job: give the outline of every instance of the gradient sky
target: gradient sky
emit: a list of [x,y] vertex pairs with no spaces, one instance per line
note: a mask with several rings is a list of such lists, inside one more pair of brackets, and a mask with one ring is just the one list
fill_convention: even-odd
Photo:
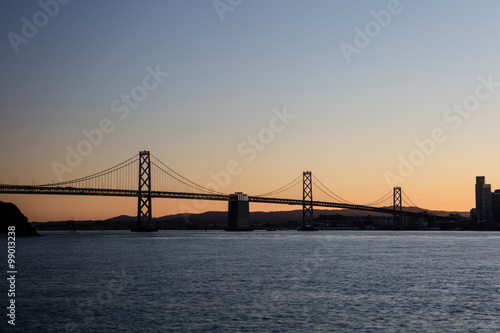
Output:
[[[500,86],[480,87],[480,78],[500,83],[500,46],[498,42],[500,3],[496,1],[376,1],[220,0],[229,10],[218,14],[213,1],[73,1],[55,8],[54,1],[46,1],[54,17],[38,13],[43,10],[37,1],[4,0],[0,5],[0,71],[1,75],[0,104],[0,183],[33,184],[49,183],[58,179],[52,167],[54,160],[64,164],[67,146],[74,147],[85,138],[81,131],[96,129],[103,118],[111,119],[115,127],[72,172],[64,175],[65,180],[91,174],[116,164],[146,149],[189,179],[204,185],[211,180],[209,173],[223,170],[228,160],[240,161],[243,171],[222,191],[258,194],[279,188],[309,169],[339,195],[352,202],[365,203],[376,200],[391,189],[386,173],[399,174],[400,159],[418,158],[419,164],[397,182],[418,206],[435,209],[467,211],[474,206],[474,184],[476,175],[484,175],[493,189],[500,188]],[[136,200],[119,198],[0,195],[0,200],[16,203],[32,222],[63,219],[100,219],[122,214],[136,215]],[[112,110],[113,101],[141,84],[149,66],[170,74],[124,119]],[[238,150],[238,145],[268,126],[276,110],[285,110],[296,117],[250,162]],[[415,140],[427,140],[438,127],[447,140],[437,143],[429,155],[419,154]],[[472,100],[477,88],[484,97],[465,118],[445,111]],[[180,212],[178,200],[154,200],[154,217]],[[13,47],[13,33],[22,38],[26,20],[32,23],[37,18],[40,25],[36,34]],[[340,45],[361,46],[347,60]],[[225,210],[225,203],[210,203],[204,210]],[[368,28],[370,35],[362,46],[358,31]],[[376,23],[374,13],[394,12],[389,17],[379,14],[384,24]],[[251,210],[270,210],[278,207],[255,204]]]

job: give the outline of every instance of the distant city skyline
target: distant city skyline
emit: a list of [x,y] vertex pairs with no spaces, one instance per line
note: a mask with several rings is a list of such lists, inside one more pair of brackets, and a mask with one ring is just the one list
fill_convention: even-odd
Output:
[[492,224],[493,223],[500,223],[500,189],[492,190],[491,184],[486,184],[486,180],[485,176],[476,176],[476,182],[475,195],[476,201],[475,208],[471,212],[471,217],[476,220],[478,225],[486,223]]
[[[104,169],[148,149],[178,172],[202,185],[209,183],[229,166],[238,171],[222,187],[224,193],[242,192],[250,195],[275,190],[309,169],[344,199],[358,203],[372,202],[395,186],[401,186],[420,207],[433,210],[468,211],[476,206],[477,193],[471,190],[471,178],[486,174],[491,184],[500,184],[500,157],[495,151],[495,143],[500,142],[500,70],[498,66],[500,47],[494,40],[500,28],[498,2],[443,1],[435,3],[404,0],[312,2],[300,1],[153,1],[149,2],[41,0],[25,2],[10,1],[0,4],[1,55],[0,126],[0,184],[42,184],[78,178]],[[0,195],[0,200],[14,203],[32,220],[103,219],[117,215],[135,215],[135,200],[126,198]],[[156,199],[154,214],[160,216],[182,212],[181,201]],[[227,210],[227,203],[209,203],[202,210]],[[250,205],[250,211],[284,209],[273,205]]]

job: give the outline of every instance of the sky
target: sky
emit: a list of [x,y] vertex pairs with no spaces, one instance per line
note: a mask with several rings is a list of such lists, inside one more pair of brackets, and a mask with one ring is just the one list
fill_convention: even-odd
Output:
[[[0,155],[0,184],[42,184],[77,178],[103,170],[147,149],[179,173],[202,185],[214,180],[210,175],[226,169],[228,161],[237,161],[241,169],[221,191],[228,193],[239,191],[252,195],[276,190],[308,170],[344,199],[360,204],[375,201],[397,185],[419,206],[428,209],[467,211],[474,207],[474,178],[482,174],[494,189],[500,188],[500,130],[500,45],[498,41],[500,3],[496,1],[346,1],[252,0],[142,1],[52,0],[28,1],[4,0],[0,5]],[[30,221],[74,219],[101,219],[123,214],[136,215],[136,198],[71,197],[3,194],[0,200],[16,203]],[[104,134],[73,167],[66,162],[68,150],[74,150],[95,129]],[[182,201],[155,199],[153,216],[180,213]],[[227,203],[211,202],[192,211],[227,210]],[[298,208],[254,204],[252,211]],[[250,137],[259,138],[253,151]]]

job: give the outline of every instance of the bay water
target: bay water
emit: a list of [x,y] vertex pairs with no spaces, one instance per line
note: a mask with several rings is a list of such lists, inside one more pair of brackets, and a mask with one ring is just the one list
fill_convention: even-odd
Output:
[[74,232],[41,232],[42,237],[16,238],[16,327],[7,324],[7,280],[2,283],[4,318],[0,324],[1,331],[40,332],[493,332],[500,331],[500,233],[424,231],[405,232],[365,231],[320,231],[314,232],[280,231],[231,232],[217,231],[160,231],[156,233],[133,233],[129,231],[80,231]]

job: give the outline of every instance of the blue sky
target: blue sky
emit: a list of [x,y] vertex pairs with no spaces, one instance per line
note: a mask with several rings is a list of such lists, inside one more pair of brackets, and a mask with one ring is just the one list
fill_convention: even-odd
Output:
[[[285,109],[297,116],[232,182],[226,191],[263,192],[280,187],[304,170],[312,170],[351,201],[373,201],[390,188],[384,176],[387,171],[396,172],[400,156],[407,157],[415,148],[414,140],[428,138],[434,128],[443,126],[449,138],[409,177],[405,177],[403,186],[428,208],[467,210],[473,206],[473,185],[475,175],[485,175],[494,188],[500,188],[499,158],[497,153],[500,91],[492,94],[458,130],[452,130],[443,119],[443,112],[473,93],[480,76],[500,81],[498,36],[500,3],[493,1],[371,1],[249,1],[220,1],[233,9],[224,13],[222,22],[212,1],[72,1],[59,7],[58,12],[25,44],[19,44],[17,54],[7,36],[12,33],[22,36],[23,16],[33,23],[33,16],[44,9],[37,2],[6,0],[0,6],[0,72],[1,152],[0,183],[44,183],[58,180],[51,165],[55,161],[64,162],[67,146],[74,147],[84,138],[81,131],[95,129],[103,118],[110,118],[116,127],[65,179],[86,175],[122,161],[143,149],[148,149],[181,173],[201,183],[210,181],[209,172],[222,169],[229,159],[243,160],[236,147],[249,136],[259,132],[273,117],[273,109]],[[113,101],[142,83],[148,66],[170,73],[123,121],[110,108]],[[391,15],[390,22],[348,63],[340,47],[342,42],[354,45],[355,28],[365,29],[374,19],[372,11],[388,10],[388,6],[397,6],[399,13]],[[450,189],[451,193],[438,195],[426,192],[430,185]],[[22,201],[28,211],[34,203],[33,199]],[[3,196],[1,200],[21,200],[15,196]],[[445,200],[460,192],[464,197]]]

